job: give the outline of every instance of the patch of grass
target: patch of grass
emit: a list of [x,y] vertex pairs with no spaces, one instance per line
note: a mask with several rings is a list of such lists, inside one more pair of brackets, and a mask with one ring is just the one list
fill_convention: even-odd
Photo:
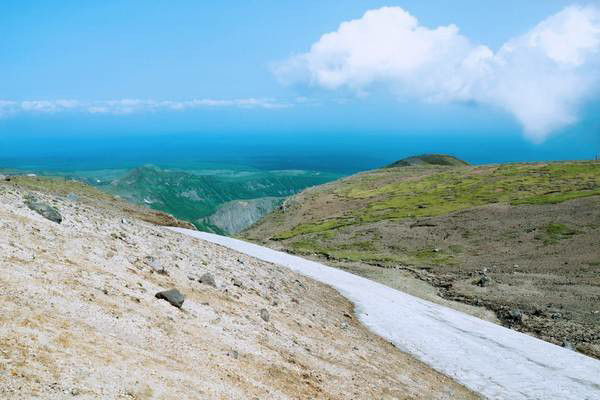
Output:
[[296,252],[303,253],[317,253],[323,250],[317,241],[313,239],[307,238],[302,238],[301,240],[297,240],[289,244],[290,248]]
[[413,258],[413,263],[420,266],[425,265],[451,265],[454,263],[453,256],[440,251],[433,248],[421,248],[408,254]]
[[459,245],[450,245],[449,248],[449,250],[456,254],[460,254],[464,252],[464,247]]
[[327,256],[340,260],[356,262],[375,263],[404,263],[408,260],[405,257],[387,254],[381,252],[375,251],[340,250],[336,251],[331,251],[327,253]]
[[512,202],[513,205],[534,205],[553,204],[557,204],[562,202],[579,198],[600,195],[600,188],[595,190],[581,191],[575,191],[550,195],[539,195],[533,196],[523,199],[519,199]]
[[589,264],[587,265],[594,267],[599,267],[600,265],[600,261],[592,261],[587,263]]
[[569,238],[578,233],[579,232],[566,226],[567,225],[556,223],[551,223],[544,227],[543,228],[543,234],[534,237],[539,240],[543,240],[544,245],[550,245],[558,243],[561,240]]
[[342,219],[332,219],[317,223],[307,223],[298,225],[291,230],[282,232],[276,235],[275,235],[270,239],[275,240],[283,240],[291,238],[300,235],[308,234],[313,233],[326,232],[344,226],[350,225],[349,221]]
[[333,230],[329,231],[322,232],[318,234],[318,238],[322,240],[329,240],[335,238],[337,235],[335,231]]

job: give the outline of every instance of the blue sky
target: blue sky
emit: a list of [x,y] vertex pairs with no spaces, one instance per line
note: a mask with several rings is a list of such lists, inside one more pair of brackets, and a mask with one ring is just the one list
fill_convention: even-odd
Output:
[[[312,144],[319,135],[335,135],[328,143],[342,143],[346,135],[393,143],[402,154],[402,139],[411,144],[404,151],[443,151],[438,144],[464,151],[481,162],[553,158],[587,158],[600,151],[597,86],[598,46],[576,31],[575,39],[583,41],[576,55],[559,46],[559,60],[551,50],[546,55],[562,65],[556,68],[528,50],[507,56],[503,46],[521,37],[530,38],[536,25],[575,3],[562,0],[492,1],[270,1],[185,1],[113,1],[91,2],[69,1],[32,1],[4,2],[0,16],[0,103],[0,140],[5,153],[18,136],[89,136],[241,134],[275,137],[288,134]],[[515,68],[497,68],[484,78],[472,81],[473,70],[453,70],[446,75],[459,78],[460,91],[436,81],[424,88],[413,83],[428,80],[445,64],[453,64],[478,53],[482,44],[490,54],[484,66],[508,63]],[[433,63],[406,74],[403,62],[385,53],[411,41],[456,50]],[[330,65],[346,62],[338,53],[370,57],[370,53],[353,46],[372,33],[377,42],[363,44],[369,49],[389,37],[391,45],[372,57],[392,66],[384,71],[366,61],[340,67],[347,73],[328,81]],[[569,81],[546,94],[546,81],[527,86],[539,68],[546,72],[550,83],[568,74]],[[598,1],[577,3],[587,8],[572,18],[589,17],[591,33],[596,26]],[[341,22],[357,20],[358,37],[338,30]],[[395,26],[411,23],[408,14],[419,20],[416,30],[396,31]],[[457,25],[458,31],[436,36],[434,28]],[[321,40],[323,34],[338,32],[332,48]],[[381,10],[373,18],[376,28],[363,16],[368,10]],[[523,98],[507,93],[524,84]],[[312,44],[326,44],[326,51],[311,51]],[[561,19],[547,24],[560,33]],[[422,27],[432,31],[423,37],[415,35]],[[493,150],[500,146],[508,152],[500,156]],[[392,8],[381,11],[383,6],[399,6],[403,11]],[[507,83],[493,88],[490,81]],[[521,74],[521,80],[506,78]],[[476,151],[469,148],[474,144],[481,148]],[[532,111],[522,111],[533,104]]]

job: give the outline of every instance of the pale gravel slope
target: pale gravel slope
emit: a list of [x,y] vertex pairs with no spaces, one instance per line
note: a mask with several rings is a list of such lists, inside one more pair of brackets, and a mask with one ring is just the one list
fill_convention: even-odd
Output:
[[[0,182],[0,399],[10,399],[420,399],[471,399],[477,396],[366,330],[352,315],[352,305],[327,286],[270,263],[263,262],[216,245],[135,220],[122,220],[124,214],[86,198],[73,202],[52,195],[36,193],[37,198],[58,206],[65,220],[59,225],[44,219],[23,205],[25,190]],[[187,297],[181,311],[154,297],[156,291],[177,286]],[[208,272],[214,274],[218,289],[187,279]],[[168,270],[168,276],[155,273],[144,257],[153,256]],[[265,307],[271,319],[265,323],[258,314]]]
[[231,238],[178,228],[170,228],[176,231],[216,243],[257,258],[283,266],[333,287],[354,303],[360,320],[374,332],[393,342],[401,349],[417,357],[429,365],[491,399],[514,400],[526,399],[555,400],[600,400],[600,361],[503,327],[409,295],[361,277],[295,256]]

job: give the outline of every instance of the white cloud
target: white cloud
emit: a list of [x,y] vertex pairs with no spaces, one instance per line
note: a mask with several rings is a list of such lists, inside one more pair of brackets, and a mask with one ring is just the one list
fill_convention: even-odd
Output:
[[473,101],[502,108],[512,114],[523,126],[526,134],[533,140],[540,141],[553,131],[576,121],[578,108],[585,99],[596,93],[600,76],[600,9],[593,7],[571,6],[544,20],[527,33],[509,41],[496,52],[463,36],[455,25],[442,26],[432,29],[420,25],[415,17],[398,7],[386,7],[369,11],[359,19],[342,23],[337,31],[323,35],[311,48],[309,52],[293,56],[273,66],[274,73],[283,84],[307,84],[332,90],[347,88],[360,95],[366,94],[373,85],[386,85],[399,96],[411,96],[426,102]]
[[244,98],[242,99],[228,99],[224,100],[214,99],[196,99],[184,101],[133,99],[124,99],[101,101],[49,100],[26,100],[22,101],[0,100],[0,117],[24,112],[35,113],[54,113],[67,111],[84,112],[94,114],[128,114],[144,112],[167,111],[176,111],[207,108],[221,108],[228,107],[273,109],[289,107],[289,104],[268,98]]

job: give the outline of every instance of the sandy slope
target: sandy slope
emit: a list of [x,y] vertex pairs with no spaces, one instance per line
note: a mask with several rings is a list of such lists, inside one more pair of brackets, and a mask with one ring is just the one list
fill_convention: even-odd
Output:
[[187,235],[204,239],[261,259],[281,265],[332,286],[355,304],[360,320],[373,331],[396,344],[399,348],[412,354],[430,365],[489,398],[511,400],[527,399],[562,400],[586,400],[600,399],[600,361],[506,328],[409,295],[372,281],[346,272],[295,256],[231,238],[179,228],[171,228]]
[[[122,212],[82,197],[76,201],[38,192],[35,196],[58,207],[65,220],[59,225],[42,218],[22,204],[26,190],[0,182],[0,399],[58,399],[71,398],[94,399],[351,399],[471,399],[477,396],[366,330],[352,315],[352,305],[330,287],[285,269],[218,246],[123,216]],[[182,311],[154,297],[155,292],[175,286],[187,296]],[[207,272],[213,274],[218,288],[190,280]],[[266,309],[271,318],[265,322],[260,316],[260,309]],[[166,274],[156,273],[151,264],[165,268]]]

